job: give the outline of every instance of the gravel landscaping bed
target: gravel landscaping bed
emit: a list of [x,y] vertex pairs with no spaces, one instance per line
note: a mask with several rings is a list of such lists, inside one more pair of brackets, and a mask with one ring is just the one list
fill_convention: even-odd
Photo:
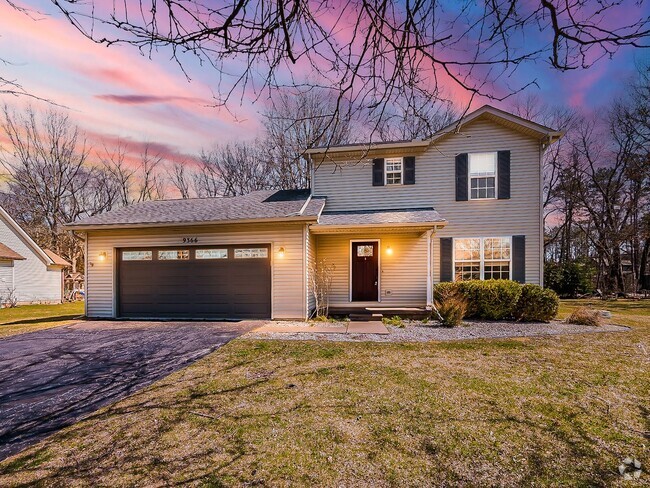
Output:
[[305,322],[278,322],[287,328],[287,332],[281,332],[259,333],[252,331],[241,337],[248,339],[294,340],[316,340],[342,342],[417,342],[499,338],[528,337],[552,335],[628,331],[628,327],[609,324],[597,327],[569,324],[559,321],[553,321],[549,323],[495,322],[485,322],[468,320],[463,327],[449,328],[438,326],[434,323],[424,324],[414,321],[405,321],[405,327],[386,326],[391,333],[387,335],[367,334],[311,333],[297,333],[291,332],[291,328],[299,324],[304,326]]

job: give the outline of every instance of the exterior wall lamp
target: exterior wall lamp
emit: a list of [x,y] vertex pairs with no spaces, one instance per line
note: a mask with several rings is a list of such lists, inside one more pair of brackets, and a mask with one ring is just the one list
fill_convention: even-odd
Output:
[[102,262],[106,261],[107,257],[107,252],[103,251],[99,253],[98,258],[99,261]]
[[284,258],[285,253],[285,249],[284,247],[280,247],[278,250],[278,257],[280,258]]
[[390,245],[389,246],[388,245],[386,249],[386,253],[387,255],[391,255],[393,254],[393,250]]

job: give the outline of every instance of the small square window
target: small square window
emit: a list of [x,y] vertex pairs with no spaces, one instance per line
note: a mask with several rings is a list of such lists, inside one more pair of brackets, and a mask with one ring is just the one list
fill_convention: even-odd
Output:
[[159,250],[158,253],[158,260],[162,261],[183,260],[189,260],[189,250]]
[[403,158],[387,158],[385,161],[385,165],[386,185],[398,185],[402,184]]
[[374,246],[370,245],[360,245],[358,246],[357,247],[357,257],[372,257],[374,252]]

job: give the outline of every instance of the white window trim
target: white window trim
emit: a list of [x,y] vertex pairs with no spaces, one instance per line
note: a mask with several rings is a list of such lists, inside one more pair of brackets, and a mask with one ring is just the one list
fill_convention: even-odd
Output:
[[[456,239],[480,239],[480,266],[479,270],[480,274],[480,280],[484,282],[484,265],[485,261],[484,256],[484,239],[508,239],[510,243],[509,275],[509,280],[512,280],[513,264],[512,236],[490,236],[482,237],[471,236],[467,237],[463,237],[453,238],[452,243],[452,281],[456,281],[456,267],[455,244]],[[505,261],[507,260],[501,259],[495,261]],[[487,260],[491,262],[496,260]],[[459,261],[462,262],[470,262],[468,261]]]
[[[404,157],[394,157],[390,158],[384,158],[384,186],[400,186],[404,184]],[[392,160],[401,160],[401,170],[399,171],[400,175],[400,183],[388,183],[388,176],[387,163],[389,159]],[[390,174],[397,174],[397,171],[391,171]]]
[[[490,153],[494,154],[495,158],[495,170],[494,174],[495,182],[495,197],[476,198],[472,198],[471,191],[471,184],[472,180],[471,171],[471,154],[480,154],[478,153],[468,153],[468,201],[478,201],[493,200],[498,199],[498,151],[484,151],[484,153]],[[488,177],[490,176],[477,176],[473,178],[479,178]]]

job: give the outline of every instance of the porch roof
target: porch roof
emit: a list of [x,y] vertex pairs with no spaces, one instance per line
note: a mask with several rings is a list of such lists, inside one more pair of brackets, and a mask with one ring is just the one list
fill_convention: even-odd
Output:
[[357,229],[377,228],[382,229],[390,228],[415,231],[422,229],[429,229],[444,226],[447,221],[432,207],[425,208],[399,209],[368,210],[362,211],[339,211],[323,212],[320,216],[317,223],[310,226],[311,230],[316,233],[325,233],[339,231],[353,231]]

